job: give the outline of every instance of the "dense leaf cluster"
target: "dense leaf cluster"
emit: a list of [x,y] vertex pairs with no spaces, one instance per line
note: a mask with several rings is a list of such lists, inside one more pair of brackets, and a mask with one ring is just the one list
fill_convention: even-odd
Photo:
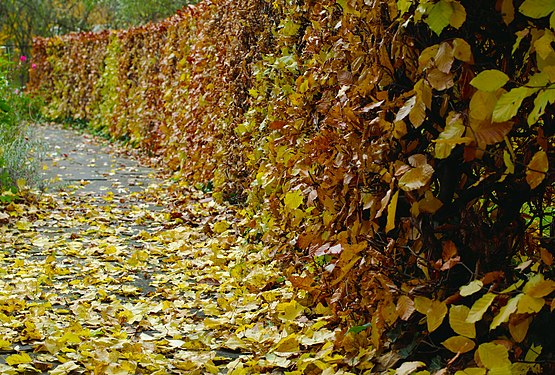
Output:
[[[545,1],[410,0],[238,1],[220,0],[188,8],[168,20],[125,31],[35,40],[35,58],[41,61],[31,80],[34,88],[49,95],[49,110],[52,117],[80,117],[91,121],[92,126],[155,153],[184,177],[196,181],[212,180],[220,197],[246,203],[253,236],[274,242],[292,284],[308,291],[314,301],[326,301],[346,323],[369,330],[368,341],[376,348],[399,349],[399,358],[413,358],[433,351],[451,369],[473,360],[479,374],[487,371],[526,373],[537,359],[551,360],[552,347],[539,322],[553,321],[553,224],[555,80],[555,5],[546,8]],[[425,315],[426,328],[418,320]]]

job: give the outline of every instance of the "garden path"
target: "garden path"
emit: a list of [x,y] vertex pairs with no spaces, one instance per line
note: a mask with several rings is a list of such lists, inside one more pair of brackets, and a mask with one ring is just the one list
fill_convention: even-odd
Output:
[[[0,370],[2,374],[29,373],[67,374],[72,373],[116,374],[169,373],[253,373],[245,368],[249,360],[257,368],[278,369],[290,366],[293,353],[276,355],[272,349],[284,339],[280,324],[301,317],[305,309],[293,299],[292,286],[282,283],[262,244],[250,244],[240,235],[238,215],[232,208],[215,203],[210,194],[189,186],[176,178],[162,179],[157,171],[127,157],[116,148],[94,137],[57,127],[38,126],[36,132],[47,148],[43,171],[47,184],[44,193],[27,192],[27,199],[10,201],[7,195],[0,208]],[[335,334],[320,323],[318,327],[323,334],[310,345],[321,345]],[[299,325],[300,330],[308,329],[310,324]]]

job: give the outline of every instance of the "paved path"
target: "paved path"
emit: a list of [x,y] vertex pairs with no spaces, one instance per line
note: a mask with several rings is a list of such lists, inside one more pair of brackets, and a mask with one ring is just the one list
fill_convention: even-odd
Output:
[[[223,374],[250,353],[248,346],[234,335],[235,328],[220,329],[235,322],[238,311],[245,311],[255,317],[253,301],[256,297],[244,298],[252,292],[238,288],[246,270],[243,259],[248,251],[231,224],[236,216],[230,209],[216,204],[209,194],[157,177],[158,171],[140,165],[137,161],[118,155],[114,147],[92,136],[53,126],[36,126],[36,134],[46,145],[43,175],[47,181],[45,192],[34,199],[0,206],[5,218],[0,223],[0,374],[27,373],[79,374],[84,373],[121,374],[166,373],[173,374],[214,372],[217,366]],[[256,266],[256,272],[262,272],[263,278],[270,277],[271,272]],[[258,283],[249,287],[257,293],[266,284]],[[243,270],[231,274],[230,269]]]
[[71,185],[81,185],[80,193],[85,194],[103,195],[108,191],[112,191],[116,194],[135,192],[143,190],[145,186],[158,181],[155,177],[156,170],[142,166],[138,162],[125,157],[116,156],[114,149],[108,142],[92,136],[85,133],[81,134],[73,130],[64,129],[56,125],[45,126],[40,124],[35,130],[37,137],[44,142],[46,149],[45,169],[43,173],[49,189],[62,188]]

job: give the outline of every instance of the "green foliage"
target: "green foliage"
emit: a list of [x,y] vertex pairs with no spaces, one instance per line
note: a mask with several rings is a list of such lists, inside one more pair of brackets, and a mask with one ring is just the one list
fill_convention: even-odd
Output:
[[174,14],[179,9],[189,4],[198,2],[197,1],[183,0],[110,0],[103,2],[108,5],[112,13],[112,17],[111,26],[119,28],[126,27],[135,26],[150,22],[158,21]]
[[[542,335],[520,325],[550,313],[551,295],[532,296],[520,287],[539,277],[552,285],[553,243],[546,229],[548,213],[552,211],[555,176],[553,89],[555,64],[551,21],[554,10],[538,9],[539,1],[527,0],[517,9],[511,0],[484,3],[476,0],[406,1],[334,1],[308,2],[247,0],[223,1],[214,4],[202,3],[160,23],[115,33],[73,35],[35,42],[35,51],[41,62],[32,84],[50,91],[50,111],[90,119],[116,137],[128,136],[131,142],[160,156],[186,180],[214,182],[215,198],[246,197],[245,219],[251,223],[252,238],[261,238],[281,253],[288,279],[315,300],[331,305],[349,328],[368,320],[371,334],[356,336],[365,345],[403,350],[408,336],[417,343],[411,359],[425,359],[425,352],[438,352],[444,366],[457,370],[474,360],[479,373],[505,371],[542,342]],[[490,327],[489,334],[472,335],[479,324]],[[387,333],[399,326],[402,333],[389,342]],[[520,366],[515,373],[529,371]]]
[[34,117],[39,109],[39,101],[23,93],[21,88],[9,78],[18,76],[17,72],[23,69],[21,61],[18,66],[0,57],[0,191],[9,190],[17,191],[17,189],[27,184],[32,185],[38,183],[38,158],[40,158],[40,148],[37,142],[32,140],[31,133],[24,122]]

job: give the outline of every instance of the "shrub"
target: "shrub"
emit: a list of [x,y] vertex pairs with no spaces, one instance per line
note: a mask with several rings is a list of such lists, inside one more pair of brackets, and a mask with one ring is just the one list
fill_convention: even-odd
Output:
[[14,83],[13,78],[19,76],[20,71],[27,68],[28,60],[22,58],[18,64],[11,63],[0,57],[0,191],[8,190],[17,191],[18,186],[27,185],[35,185],[40,182],[38,170],[41,151],[39,143],[33,139],[32,133],[25,121],[34,120],[40,106],[39,100],[23,93],[24,88]]
[[[172,168],[179,168],[183,178],[198,182],[214,181],[215,196],[244,202],[252,236],[275,246],[290,281],[309,295],[309,299],[330,305],[346,326],[372,327],[368,342],[376,348],[393,347],[417,359],[431,350],[447,363],[448,356],[506,372],[511,362],[484,363],[489,355],[533,362],[547,341],[532,323],[551,317],[553,282],[553,200],[555,173],[553,96],[555,59],[552,28],[555,8],[536,0],[514,1],[441,0],[437,1],[349,0],[302,1],[225,0],[192,7],[161,23],[108,35],[82,35],[35,41],[36,54],[43,57],[33,85],[53,88],[51,104],[59,101],[69,116],[84,113],[83,99],[105,95],[79,89],[73,93],[55,89],[103,73],[102,92],[110,94],[107,114],[100,105],[94,116],[103,119],[112,135],[123,136],[163,157]],[[116,42],[107,49],[96,50],[103,60],[68,58],[68,53],[93,56],[92,47]],[[476,326],[489,328],[488,334],[475,330]],[[546,344],[544,359],[553,350]],[[120,59],[112,51],[121,51]]]

